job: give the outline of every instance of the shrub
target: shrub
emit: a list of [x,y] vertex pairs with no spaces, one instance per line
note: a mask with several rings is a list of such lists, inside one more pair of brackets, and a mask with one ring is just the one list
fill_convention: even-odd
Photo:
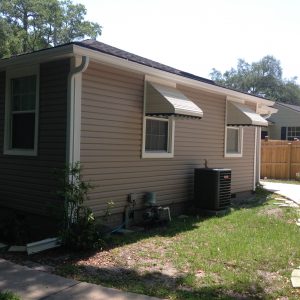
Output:
[[76,250],[82,250],[97,249],[101,247],[104,243],[97,230],[94,216],[91,210],[82,204],[86,201],[88,192],[91,188],[90,184],[82,180],[81,175],[81,170],[79,161],[72,166],[69,166],[64,169],[59,177],[61,187],[58,193],[64,199],[63,214],[63,227],[60,233],[61,242],[65,247]]

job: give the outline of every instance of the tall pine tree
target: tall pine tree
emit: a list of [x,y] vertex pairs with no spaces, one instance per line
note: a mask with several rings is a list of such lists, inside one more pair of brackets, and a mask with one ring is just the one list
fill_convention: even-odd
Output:
[[102,28],[98,23],[90,22],[85,20],[86,12],[86,8],[81,4],[74,4],[69,0],[59,1],[61,0],[0,0],[0,57],[4,57],[33,51],[58,45],[85,38],[95,38],[100,35]]

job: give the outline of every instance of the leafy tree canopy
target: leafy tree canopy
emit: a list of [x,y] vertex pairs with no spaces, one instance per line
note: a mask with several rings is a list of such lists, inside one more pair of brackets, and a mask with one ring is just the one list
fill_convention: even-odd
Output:
[[29,52],[62,44],[87,37],[95,39],[101,32],[102,27],[98,23],[90,22],[85,20],[86,12],[85,6],[81,4],[73,4],[71,0],[0,0],[0,57],[8,57],[12,55]]
[[249,63],[242,59],[239,59],[236,69],[232,68],[222,74],[219,70],[213,69],[209,76],[218,84],[223,86],[259,96],[264,97],[278,101],[293,104],[300,105],[300,86],[296,83],[297,77],[289,79],[282,79],[282,68],[279,60],[275,59],[273,56],[267,55],[257,62]]

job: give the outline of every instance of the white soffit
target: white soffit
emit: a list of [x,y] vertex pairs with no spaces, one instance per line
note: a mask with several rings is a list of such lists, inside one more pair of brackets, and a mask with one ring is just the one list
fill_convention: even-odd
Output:
[[227,125],[230,126],[230,125],[235,126],[268,126],[268,121],[244,104],[241,103],[228,101],[227,104]]
[[198,118],[203,118],[203,111],[192,101],[185,96],[185,95],[175,88],[170,86],[166,86],[156,83],[147,83],[146,106],[145,111],[146,115],[159,116],[159,115],[166,116],[171,116],[171,115],[187,117]]

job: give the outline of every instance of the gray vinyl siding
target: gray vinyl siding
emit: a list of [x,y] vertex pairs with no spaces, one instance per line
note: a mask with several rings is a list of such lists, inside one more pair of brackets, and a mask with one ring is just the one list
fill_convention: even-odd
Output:
[[30,156],[3,155],[4,129],[5,81],[5,72],[0,73],[0,171],[0,206],[3,206],[28,212],[43,215],[49,215],[49,209],[57,204],[57,196],[55,193],[57,189],[57,182],[53,172],[55,168],[63,168],[65,164],[66,150],[66,120],[67,98],[67,77],[69,70],[69,60],[62,60],[58,61],[46,63],[40,65],[40,84],[39,117],[38,156]]
[[196,103],[205,112],[202,120],[181,119],[175,120],[175,158],[158,159],[141,158],[142,142],[144,75],[129,72],[90,62],[88,69],[83,73],[82,98],[81,157],[84,179],[89,181],[94,187],[89,196],[88,204],[97,216],[103,214],[107,201],[113,201],[115,206],[112,212],[123,212],[128,194],[133,193],[140,195],[145,192],[150,191],[156,192],[158,203],[162,205],[178,203],[191,200],[193,196],[193,176],[194,168],[204,166],[204,159],[208,160],[208,167],[221,167],[232,168],[232,192],[250,191],[253,186],[254,128],[244,127],[244,145],[242,158],[224,158],[225,102],[225,97],[182,86],[178,87],[185,95]]
[[274,107],[278,109],[278,112],[272,115],[269,119],[269,120],[273,122],[275,124],[270,125],[268,129],[269,131],[269,135],[270,139],[274,139],[279,140],[281,139],[281,127],[300,127],[300,112],[298,112],[292,109],[285,107],[284,106],[275,104]]

